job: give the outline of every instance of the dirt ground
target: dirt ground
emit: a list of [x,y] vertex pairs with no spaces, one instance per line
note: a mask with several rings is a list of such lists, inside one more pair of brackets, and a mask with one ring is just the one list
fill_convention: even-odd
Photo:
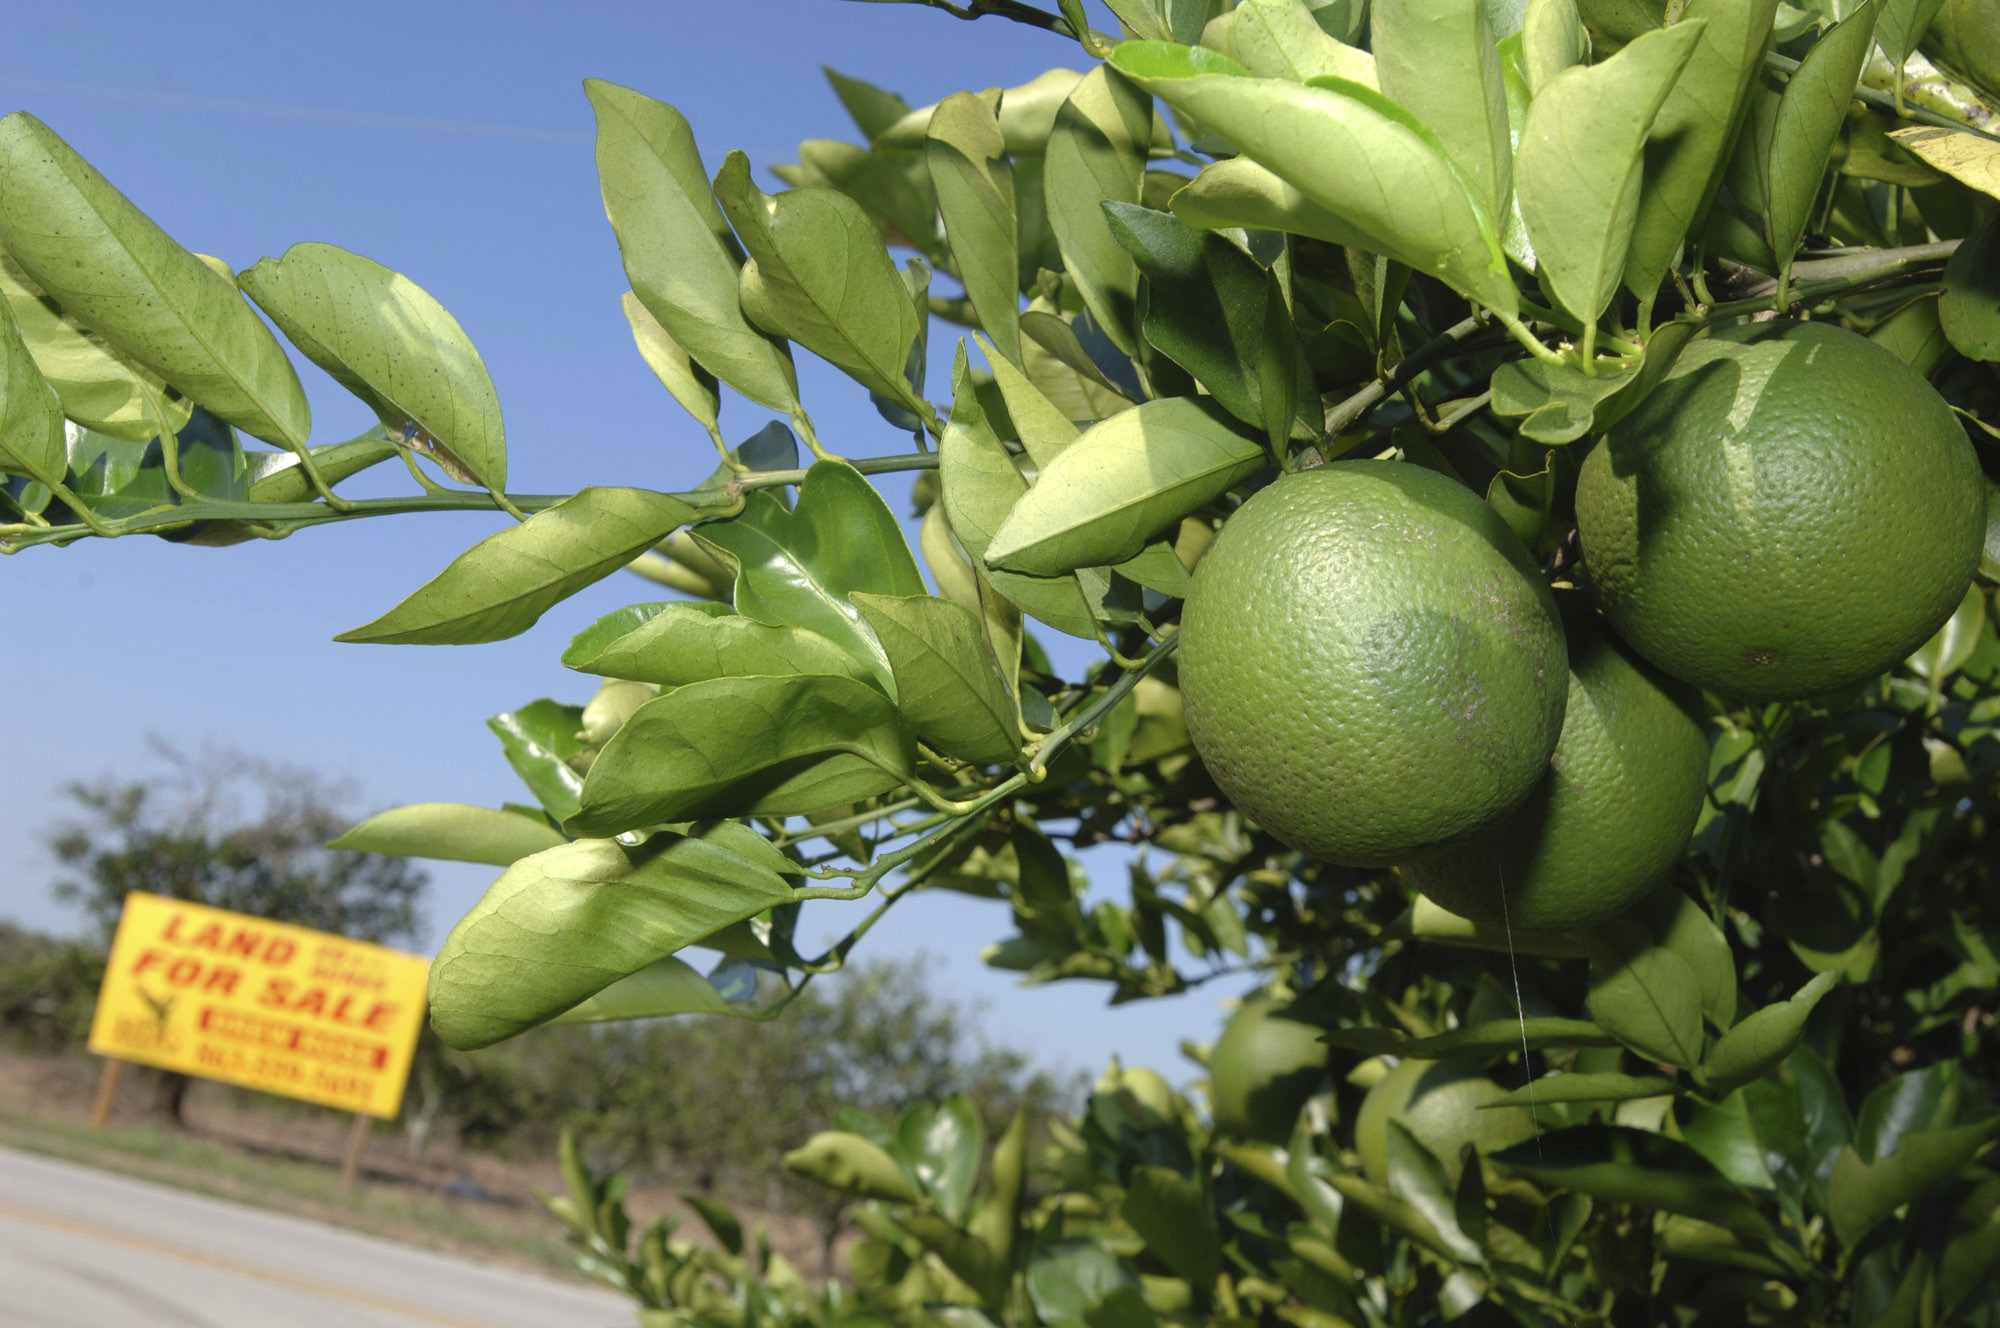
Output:
[[[107,1130],[95,1134],[87,1126],[104,1061],[85,1055],[40,1055],[0,1048],[0,1142],[440,1250],[573,1276],[559,1223],[534,1199],[534,1190],[561,1193],[564,1185],[553,1158],[529,1161],[466,1150],[435,1137],[416,1155],[396,1122],[378,1122],[366,1143],[356,1193],[342,1194],[337,1179],[354,1117],[195,1080],[183,1103],[184,1130],[174,1130],[156,1108],[156,1076],[142,1067],[126,1067]],[[763,1216],[773,1246],[810,1277],[823,1276],[821,1243],[809,1219],[736,1207],[747,1231],[753,1217]],[[663,1213],[685,1213],[677,1237],[700,1241],[708,1234],[670,1184],[635,1184],[626,1202],[638,1230]]]

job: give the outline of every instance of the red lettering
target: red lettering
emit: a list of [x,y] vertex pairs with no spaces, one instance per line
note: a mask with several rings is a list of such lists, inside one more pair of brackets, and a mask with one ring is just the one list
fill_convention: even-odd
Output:
[[142,952],[133,966],[132,972],[134,976],[145,973],[149,969],[167,961],[167,956],[159,950],[149,949]]
[[399,1003],[377,1001],[363,1022],[364,1026],[371,1030],[383,1029],[393,1018],[399,1008]]
[[211,971],[203,985],[203,991],[225,995],[231,995],[241,975],[240,969],[217,967]]
[[222,924],[212,922],[204,926],[184,943],[192,948],[220,949],[223,938]]
[[290,1007],[294,1013],[303,1014],[321,1015],[325,1013],[325,1007],[328,993],[324,987],[312,987]]
[[270,942],[262,958],[263,962],[271,966],[280,966],[288,962],[296,952],[296,943],[282,937],[274,937]]
[[263,994],[258,997],[259,1004],[281,1009],[286,1006],[291,991],[295,984],[289,979],[275,976],[268,979]]
[[180,926],[184,915],[177,913],[169,914],[168,920],[162,935],[163,939],[169,941],[178,941]]
[[229,940],[226,952],[232,956],[238,956],[247,958],[254,957],[259,942],[262,938],[260,933],[247,928],[240,928]]
[[187,957],[173,961],[165,975],[165,981],[171,986],[183,987],[192,985],[201,974],[204,966],[200,960]]

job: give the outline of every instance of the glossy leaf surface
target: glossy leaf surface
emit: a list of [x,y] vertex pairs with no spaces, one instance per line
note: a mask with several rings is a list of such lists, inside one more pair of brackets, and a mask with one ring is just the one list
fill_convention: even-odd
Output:
[[896,682],[897,706],[905,722],[933,747],[947,755],[978,764],[1012,761],[1020,752],[1019,713],[1013,696],[1005,690],[984,642],[980,620],[971,610],[945,599],[928,596],[897,598],[861,593],[854,600],[890,661]]
[[522,858],[568,842],[567,837],[546,822],[511,811],[448,803],[425,803],[389,810],[371,817],[331,842],[328,847],[357,851],[508,866]]

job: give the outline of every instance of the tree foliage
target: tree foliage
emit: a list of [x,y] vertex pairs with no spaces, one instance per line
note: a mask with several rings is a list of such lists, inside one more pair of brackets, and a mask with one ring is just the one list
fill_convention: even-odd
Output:
[[[292,343],[375,410],[381,427],[352,442],[313,446],[285,355],[218,270],[178,247],[32,116],[0,121],[0,244],[11,259],[0,343],[11,548],[141,532],[213,544],[405,509],[499,508],[521,516],[346,640],[473,644],[522,633],[562,598],[626,565],[687,597],[619,609],[573,640],[563,661],[604,680],[592,697],[535,700],[491,722],[533,805],[405,808],[355,827],[343,845],[504,867],[433,968],[434,1026],[470,1046],[542,1024],[685,1013],[774,1019],[912,890],[951,889],[997,901],[1014,923],[988,959],[1033,981],[1080,980],[1129,1001],[1254,967],[1329,1044],[1328,1076],[1283,1147],[1214,1136],[1192,1104],[1124,1071],[1039,1155],[1009,1129],[978,1183],[982,1128],[962,1099],[804,1141],[790,1165],[860,1202],[848,1283],[816,1292],[714,1215],[719,1257],[626,1222],[618,1187],[571,1156],[563,1216],[595,1269],[672,1322],[1134,1324],[1267,1316],[1295,1324],[1995,1321],[1996,814],[2000,807],[2000,539],[1938,635],[1892,672],[1826,699],[1751,704],[1710,694],[1710,792],[1681,862],[1630,914],[1584,932],[1501,935],[1416,901],[1394,872],[1336,867],[1296,853],[1230,808],[1191,747],[1172,660],[1189,569],[1245,496],[1273,477],[1351,454],[1434,468],[1486,498],[1574,608],[1589,613],[1589,570],[1573,536],[1577,462],[1709,328],[1775,315],[1837,321],[1918,368],[1962,415],[1994,473],[1996,99],[1972,21],[1952,6],[1934,64],[1922,46],[1937,4],[1414,0],[1114,0],[1126,42],[1094,30],[1081,3],[929,5],[1032,22],[1088,68],[913,109],[891,92],[834,76],[863,142],[808,141],[768,195],[736,152],[711,167],[671,105],[593,81],[602,193],[632,290],[624,309],[645,362],[721,453],[709,477],[675,492],[593,487],[559,501],[510,498],[492,388],[460,328],[426,296],[343,250],[301,245],[236,281]],[[901,451],[831,456],[797,391],[796,350],[823,357],[869,393]],[[345,500],[332,487],[355,468],[399,453],[422,482],[418,498]],[[1065,847],[1132,845],[1127,896],[1097,900]],[[798,947],[799,906],[869,900],[849,937],[819,953]],[[917,471],[915,548],[869,476]],[[1473,1112],[1527,1107],[1535,1138],[1487,1147]],[[1459,1107],[1438,1113],[1392,1061],[1437,1061]],[[783,418],[725,433],[720,385]],[[947,383],[925,383],[931,334],[962,328]],[[1084,667],[1055,663],[1038,631],[1102,647]]]

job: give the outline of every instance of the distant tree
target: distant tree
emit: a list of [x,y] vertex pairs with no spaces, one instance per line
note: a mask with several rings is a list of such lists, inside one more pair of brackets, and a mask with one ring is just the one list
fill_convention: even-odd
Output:
[[[192,757],[155,738],[151,746],[165,768],[148,779],[72,782],[63,790],[82,814],[55,827],[46,843],[63,870],[52,886],[55,898],[81,908],[99,945],[109,945],[127,894],[140,891],[377,942],[417,943],[423,934],[419,910],[430,877],[409,859],[325,847],[351,823],[357,790],[303,767],[275,763],[226,748],[209,747]],[[179,1124],[188,1080],[181,1074],[164,1074],[158,1103],[168,1117]]]
[[419,908],[430,878],[410,860],[325,847],[351,824],[356,789],[303,767],[283,765],[224,748],[208,748],[192,757],[156,739],[152,747],[167,769],[149,779],[72,782],[63,791],[84,814],[55,828],[47,843],[64,872],[53,885],[56,899],[79,906],[105,942],[113,933],[127,893],[141,891],[337,933],[361,941],[414,943],[422,938]]

